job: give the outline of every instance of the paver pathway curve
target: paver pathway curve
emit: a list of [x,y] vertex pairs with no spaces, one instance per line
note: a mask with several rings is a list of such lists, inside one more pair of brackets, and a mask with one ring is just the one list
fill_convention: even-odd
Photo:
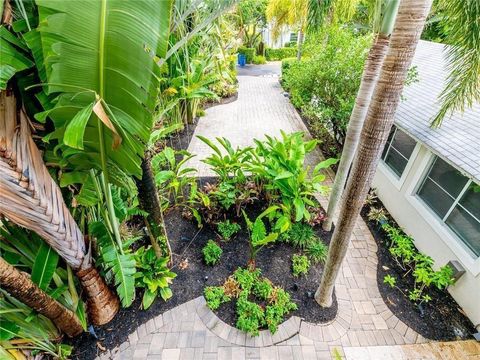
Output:
[[[104,354],[99,358],[130,359],[217,359],[221,360],[264,359],[331,359],[333,352],[350,360],[376,359],[480,359],[480,346],[476,342],[440,343],[429,343],[395,316],[385,305],[377,287],[376,271],[377,265],[376,244],[363,220],[358,218],[345,261],[336,284],[336,293],[339,311],[336,318],[328,324],[315,325],[294,316],[285,322],[273,336],[267,331],[262,331],[259,337],[253,338],[222,322],[205,305],[204,298],[200,297],[172,309],[140,326],[123,345]],[[278,136],[281,129],[287,132],[300,131],[308,132],[295,110],[284,95],[278,81],[279,64],[256,69],[251,72],[258,76],[248,76],[248,70],[242,70],[239,80],[239,97],[235,102],[210,108],[200,120],[188,150],[198,155],[187,165],[198,169],[200,176],[209,176],[214,174],[201,160],[210,154],[211,150],[194,136],[201,135],[210,138],[220,136],[228,138],[234,146],[252,146],[254,138],[263,138],[264,134]],[[321,153],[316,153],[308,160],[315,163],[321,159]],[[327,199],[319,197],[320,201],[325,208]]]

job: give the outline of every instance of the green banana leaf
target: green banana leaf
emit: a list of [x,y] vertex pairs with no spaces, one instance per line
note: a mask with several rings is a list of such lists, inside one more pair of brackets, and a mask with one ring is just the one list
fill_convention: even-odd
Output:
[[[58,94],[54,108],[44,115],[52,119],[58,132],[59,149],[67,159],[69,168],[85,170],[86,166],[101,168],[101,154],[105,155],[106,160],[129,175],[141,176],[141,162],[145,146],[148,142],[153,123],[153,119],[159,91],[160,69],[156,61],[166,54],[167,48],[172,0],[153,1],[145,0],[130,1],[118,0],[79,0],[75,1],[37,0],[39,15],[39,26],[47,83],[47,94]],[[101,112],[91,111],[92,106]],[[118,136],[122,141],[119,145]]]

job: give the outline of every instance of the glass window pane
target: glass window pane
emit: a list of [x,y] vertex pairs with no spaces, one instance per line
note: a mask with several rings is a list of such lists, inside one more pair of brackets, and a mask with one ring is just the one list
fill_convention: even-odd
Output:
[[475,255],[480,256],[480,223],[475,219],[460,206],[456,206],[452,211],[448,218],[447,217],[446,223],[465,243],[473,252]]
[[392,126],[383,151],[381,158],[384,159],[385,159],[385,156],[388,150],[393,136],[395,132],[396,127],[394,126]]
[[389,165],[392,170],[400,177],[402,174],[408,162],[397,150],[392,147],[391,147],[389,152],[385,159],[385,163]]
[[430,171],[428,176],[436,182],[444,189],[454,198],[457,198],[461,191],[467,183],[468,179],[464,176],[457,170],[448,164],[443,160],[437,157],[433,166]]
[[454,203],[454,199],[453,199],[443,190],[436,184],[428,178],[427,178],[422,186],[418,192],[418,196],[441,218],[443,218]]
[[469,189],[465,193],[459,203],[478,219],[480,219],[480,185],[473,182],[469,185]]
[[415,147],[416,142],[412,138],[402,131],[398,129],[392,142],[392,147],[393,147],[406,158],[409,159]]

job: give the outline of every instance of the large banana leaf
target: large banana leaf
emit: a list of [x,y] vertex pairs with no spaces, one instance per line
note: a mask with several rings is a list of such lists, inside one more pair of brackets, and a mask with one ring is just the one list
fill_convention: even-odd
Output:
[[101,154],[106,155],[106,160],[129,175],[141,176],[141,159],[153,125],[153,115],[158,98],[160,69],[156,62],[166,54],[172,0],[155,1],[147,0],[128,1],[124,0],[78,0],[74,1],[36,0],[39,12],[39,24],[47,82],[47,94],[59,94],[54,108],[37,118],[51,117],[57,130],[49,139],[59,140],[59,148],[70,167],[78,171],[86,171],[93,166],[100,168]]

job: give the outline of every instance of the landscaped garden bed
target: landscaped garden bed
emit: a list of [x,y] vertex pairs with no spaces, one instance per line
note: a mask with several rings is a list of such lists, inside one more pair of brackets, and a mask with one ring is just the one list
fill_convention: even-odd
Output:
[[[441,269],[431,273],[427,264],[426,270],[421,266],[416,266],[411,269],[393,255],[402,252],[412,251],[412,257],[421,257],[425,261],[430,262],[431,258],[427,257],[419,252],[414,246],[406,245],[396,246],[392,241],[392,237],[389,233],[395,232],[400,242],[410,244],[409,237],[404,234],[394,220],[388,213],[379,199],[371,192],[361,213],[371,232],[378,246],[378,257],[377,280],[379,289],[384,301],[391,311],[402,321],[427,339],[438,340],[449,340],[470,338],[476,331],[473,325],[456,302],[444,287],[440,288],[436,286],[436,280],[443,276]],[[424,286],[418,298],[415,293],[415,288],[420,289],[425,283],[430,284]],[[448,275],[448,269],[443,270]],[[403,250],[406,246],[410,250]]]

